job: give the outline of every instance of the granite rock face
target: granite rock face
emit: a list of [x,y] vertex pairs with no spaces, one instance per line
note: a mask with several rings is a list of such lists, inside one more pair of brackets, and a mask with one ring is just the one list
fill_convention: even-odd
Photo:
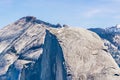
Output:
[[24,17],[12,24],[7,26],[0,30],[0,80],[120,80],[120,70],[118,66],[108,51],[106,46],[104,46],[104,43],[98,35],[93,32],[80,28],[71,28],[67,26],[55,25],[38,20],[35,17],[29,16],[25,17]]
[[104,29],[100,28],[94,28],[88,29],[96,33],[103,39],[104,43],[104,45],[108,47],[108,52],[111,53],[112,56],[115,60],[119,66],[120,68],[120,25],[115,25],[117,26],[109,27]]

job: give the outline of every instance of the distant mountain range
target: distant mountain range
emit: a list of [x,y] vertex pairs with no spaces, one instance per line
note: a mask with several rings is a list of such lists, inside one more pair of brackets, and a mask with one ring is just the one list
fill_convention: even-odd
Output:
[[120,69],[117,63],[120,65],[119,50],[120,50],[119,33],[119,26],[105,29],[96,28],[87,30],[82,28],[72,28],[67,25],[60,26],[62,25],[59,24],[55,25],[50,23],[39,20],[36,18],[32,16],[27,16],[20,19],[13,23],[8,25],[1,29],[0,30],[0,80],[120,80]]
[[111,54],[118,64],[120,67],[120,25],[116,25],[116,26],[109,27],[104,29],[102,28],[91,28],[87,30],[90,30],[98,34],[104,41],[105,46],[108,46],[108,50]]

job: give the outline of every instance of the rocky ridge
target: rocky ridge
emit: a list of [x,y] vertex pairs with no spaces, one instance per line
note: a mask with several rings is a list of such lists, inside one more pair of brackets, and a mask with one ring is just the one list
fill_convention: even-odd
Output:
[[24,17],[12,24],[7,26],[0,30],[0,80],[120,80],[120,70],[118,66],[112,57],[108,51],[107,53],[107,49],[103,42],[99,36],[93,32],[80,28],[72,28],[67,26],[67,27],[59,25],[55,25],[48,23],[42,21],[37,19],[36,18],[31,16],[26,16],[28,17]]

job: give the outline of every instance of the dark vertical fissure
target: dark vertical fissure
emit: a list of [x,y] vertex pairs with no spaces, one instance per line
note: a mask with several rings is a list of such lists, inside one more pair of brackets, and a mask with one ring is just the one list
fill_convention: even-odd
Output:
[[43,48],[43,52],[41,56],[39,58],[37,62],[36,60],[36,63],[25,69],[24,70],[26,71],[23,71],[25,75],[25,78],[23,79],[28,80],[67,80],[67,74],[64,64],[63,64],[65,60],[64,61],[64,57],[63,54],[62,49],[55,35],[51,34],[48,30],[46,30],[46,34],[44,43]]
[[46,30],[46,34],[44,46],[42,59],[41,62],[41,69],[40,80],[66,80],[66,71],[63,64],[64,60],[62,49],[60,46],[60,45],[55,35],[51,34],[50,32]]

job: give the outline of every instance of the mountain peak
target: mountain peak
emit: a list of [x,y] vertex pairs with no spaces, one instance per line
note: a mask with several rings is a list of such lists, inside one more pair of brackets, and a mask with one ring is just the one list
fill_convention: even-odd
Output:
[[23,17],[19,20],[26,20],[24,21],[28,22],[36,20],[36,17],[32,16],[25,16],[27,17]]
[[120,24],[118,24],[116,25],[111,27],[105,28],[105,31],[108,33],[120,33]]
[[120,28],[120,24],[118,24],[117,23],[116,28]]
[[54,25],[56,24],[52,24],[48,22],[46,22],[36,18],[37,17],[31,16],[26,16],[24,17],[23,17],[18,20],[14,23],[15,25],[20,24],[24,24],[22,25],[27,24],[30,22],[32,24],[42,24],[48,27],[59,28],[63,27],[59,24]]

